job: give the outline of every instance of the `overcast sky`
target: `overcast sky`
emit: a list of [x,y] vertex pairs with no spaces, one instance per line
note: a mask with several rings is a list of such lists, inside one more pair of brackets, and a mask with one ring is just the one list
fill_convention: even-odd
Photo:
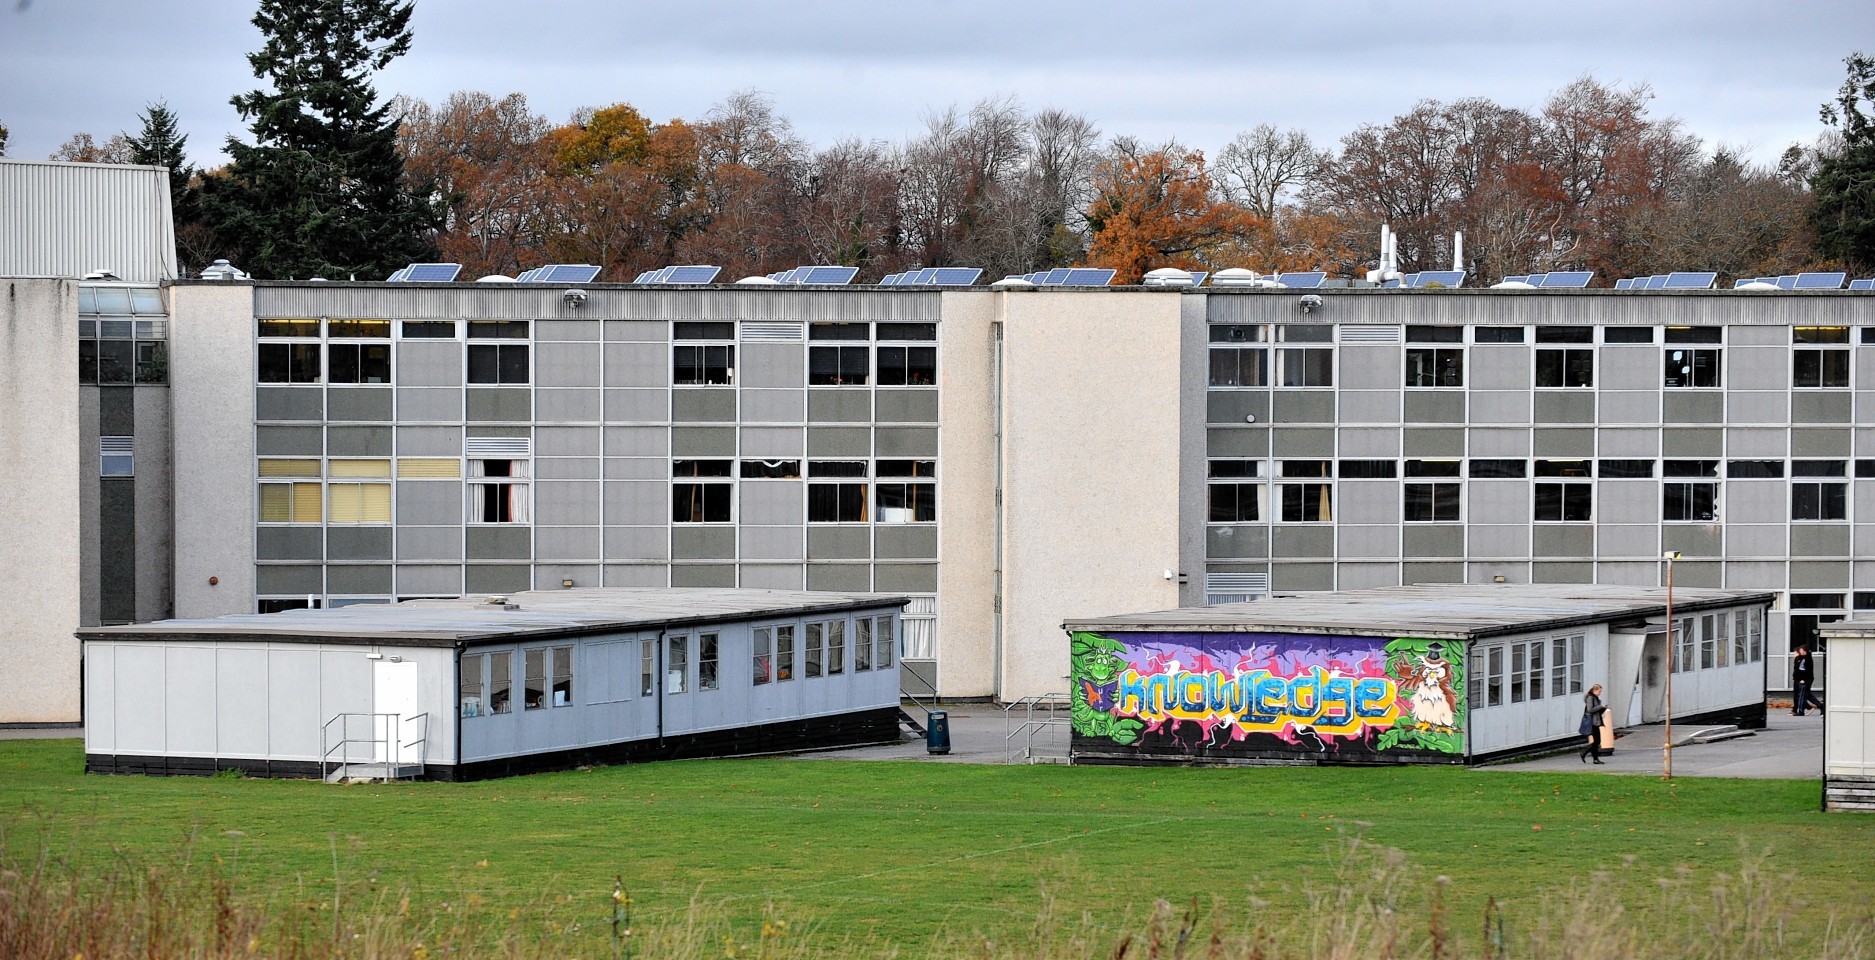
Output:
[[[1653,0],[1542,5],[1511,2],[1235,2],[1156,5],[1095,0],[1010,0],[626,2],[599,0],[421,0],[414,15],[414,49],[377,78],[382,95],[405,93],[434,102],[458,89],[525,93],[535,111],[562,123],[575,108],[627,101],[654,120],[698,118],[728,93],[750,88],[767,92],[804,137],[817,145],[852,136],[900,141],[934,108],[1010,93],[1031,109],[1057,107],[1085,114],[1106,134],[1130,134],[1155,143],[1172,137],[1210,152],[1259,122],[1301,129],[1329,144],[1364,122],[1385,122],[1419,100],[1485,96],[1505,105],[1534,108],[1551,92],[1586,72],[1606,82],[1651,84],[1655,116],[1677,116],[1704,141],[1750,146],[1753,158],[1770,163],[1791,142],[1809,143],[1823,130],[1816,113],[1844,79],[1843,56],[1875,47],[1867,0],[1665,2]],[[259,46],[251,0],[0,0],[0,122],[11,129],[10,157],[44,158],[79,130],[98,137],[136,129],[145,103],[164,99],[180,116],[195,162],[218,164],[226,135],[246,133],[228,98],[256,85],[244,55]]]

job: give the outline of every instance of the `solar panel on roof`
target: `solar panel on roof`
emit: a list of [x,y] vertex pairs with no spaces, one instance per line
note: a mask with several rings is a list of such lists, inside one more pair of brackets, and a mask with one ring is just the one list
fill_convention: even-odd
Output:
[[643,284],[649,282],[649,278],[657,271],[645,271],[638,275],[632,282],[638,284]]
[[1542,275],[1542,282],[1538,285],[1545,288],[1568,288],[1575,289],[1586,288],[1593,277],[1593,271],[1557,271]]
[[935,269],[932,282],[939,285],[956,286],[965,286],[974,285],[982,274],[982,270],[978,268],[956,267],[945,267]]
[[542,268],[536,282],[581,284],[593,281],[603,268],[597,266],[578,264],[552,264]]
[[1717,274],[1713,272],[1675,272],[1670,274],[1665,279],[1661,289],[1689,290],[1702,290],[1711,289],[1715,283]]
[[1823,289],[1834,290],[1841,289],[1846,278],[1846,274],[1842,272],[1807,272],[1798,274],[1794,289],[1804,290],[1811,289]]
[[1192,277],[1192,281],[1191,285],[1194,287],[1200,286],[1209,275],[1209,271],[1189,271]]
[[1789,290],[1795,289],[1797,279],[1796,275],[1782,275],[1772,280],[1780,289]]
[[1068,268],[1054,268],[1043,273],[1042,279],[1038,282],[1044,285],[1060,285],[1066,283],[1072,271]]
[[799,282],[807,284],[830,285],[846,285],[859,273],[857,268],[843,266],[821,265],[803,268],[805,272]]
[[1654,275],[1646,278],[1642,281],[1637,281],[1637,287],[1643,289],[1652,290],[1663,289],[1667,280],[1667,276],[1663,275]]
[[1850,281],[1849,286],[1850,290],[1868,291],[1875,290],[1875,278],[1859,279]]
[[667,267],[664,271],[665,275],[660,282],[670,284],[710,284],[722,269],[718,266],[697,264]]
[[1427,287],[1434,284],[1447,288],[1456,288],[1462,286],[1466,273],[1465,271],[1423,271],[1417,275],[1416,287]]
[[386,282],[403,282],[407,276],[410,269],[409,267],[403,267],[393,272],[390,276],[386,278]]
[[935,268],[923,268],[913,273],[912,282],[918,285],[926,285],[932,283],[935,276]]
[[1051,281],[1062,285],[1082,287],[1108,287],[1116,273],[1113,269],[1091,268],[1071,268],[1073,269],[1050,271],[1051,278],[1058,273],[1063,274],[1062,279]]
[[408,282],[453,282],[462,268],[458,263],[413,263],[404,269],[404,280]]
[[1625,278],[1616,280],[1615,289],[1620,290],[1625,290],[1632,289],[1635,284],[1635,280],[1631,278]]
[[1540,277],[1540,275],[1510,275],[1502,278],[1500,283],[1529,283],[1534,285]]
[[1305,271],[1280,274],[1275,278],[1287,287],[1308,289],[1319,288],[1326,276],[1326,272],[1318,271]]

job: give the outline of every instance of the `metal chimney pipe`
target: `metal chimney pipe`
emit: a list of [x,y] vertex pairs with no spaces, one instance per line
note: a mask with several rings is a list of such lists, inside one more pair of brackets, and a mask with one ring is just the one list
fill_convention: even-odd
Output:
[[1453,258],[1452,271],[1464,271],[1463,244],[1463,231],[1455,231],[1453,245]]

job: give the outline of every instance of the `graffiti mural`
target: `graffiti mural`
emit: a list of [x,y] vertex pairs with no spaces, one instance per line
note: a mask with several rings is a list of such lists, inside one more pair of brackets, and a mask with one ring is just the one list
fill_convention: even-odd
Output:
[[1079,754],[1274,757],[1301,755],[1330,760],[1394,759],[1457,760],[1463,756],[1466,717],[1464,659],[1457,644],[1435,640],[1282,634],[1169,633],[1075,633],[1071,635],[1072,716],[1075,748]]

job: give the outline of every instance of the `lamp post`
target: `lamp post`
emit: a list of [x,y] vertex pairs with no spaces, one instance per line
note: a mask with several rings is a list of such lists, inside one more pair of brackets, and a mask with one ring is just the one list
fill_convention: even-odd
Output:
[[1678,551],[1667,551],[1663,555],[1666,565],[1665,585],[1666,589],[1666,635],[1667,651],[1665,682],[1665,726],[1663,748],[1663,779],[1670,781],[1672,777],[1672,680],[1677,649],[1676,627],[1673,615],[1673,583],[1674,563],[1682,554]]

